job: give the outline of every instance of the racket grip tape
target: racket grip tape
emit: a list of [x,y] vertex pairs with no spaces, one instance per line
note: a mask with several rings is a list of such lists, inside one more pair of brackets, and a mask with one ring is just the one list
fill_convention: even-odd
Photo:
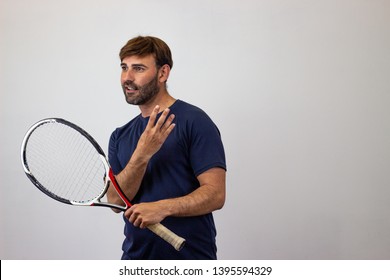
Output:
[[177,235],[167,228],[160,223],[158,223],[153,225],[149,225],[147,228],[157,235],[159,236],[167,242],[171,244],[177,251],[179,251],[184,247],[185,243],[185,239]]

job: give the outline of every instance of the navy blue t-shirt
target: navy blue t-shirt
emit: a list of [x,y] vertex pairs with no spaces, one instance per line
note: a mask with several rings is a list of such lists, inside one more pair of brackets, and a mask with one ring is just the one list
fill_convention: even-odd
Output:
[[[218,167],[226,169],[225,154],[219,130],[206,113],[200,109],[178,99],[170,108],[170,113],[175,115],[174,122],[176,126],[157,153],[150,160],[139,190],[132,202],[133,204],[183,196],[190,193],[199,187],[197,176],[211,168]],[[161,223],[177,234],[186,239],[186,244],[182,250],[178,252],[169,244],[146,229],[135,228],[125,217],[125,227],[124,231],[125,237],[122,248],[123,252],[122,259],[216,259],[216,246],[215,242],[216,232],[212,213],[204,215],[192,217],[167,217]],[[120,173],[127,164],[137,145],[138,141],[146,126],[149,119],[139,115],[122,127],[118,128],[112,133],[109,144],[109,161],[115,175]]]

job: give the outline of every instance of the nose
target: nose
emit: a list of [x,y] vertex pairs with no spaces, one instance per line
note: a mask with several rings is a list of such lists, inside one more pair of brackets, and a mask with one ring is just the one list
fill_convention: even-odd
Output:
[[134,77],[132,73],[130,73],[132,72],[128,70],[126,71],[122,71],[121,76],[121,80],[122,84],[127,81],[131,81],[132,82],[134,81]]

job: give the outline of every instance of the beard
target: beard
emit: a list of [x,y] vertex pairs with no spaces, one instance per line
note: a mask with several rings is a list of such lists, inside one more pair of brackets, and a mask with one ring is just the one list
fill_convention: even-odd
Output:
[[[142,86],[138,85],[131,81],[126,81],[122,84],[122,88],[125,96],[126,101],[128,104],[137,105],[143,105],[147,103],[151,100],[156,96],[160,89],[158,85],[158,76],[156,73],[156,76],[149,82]],[[129,87],[138,92],[128,93],[127,94],[126,90]]]

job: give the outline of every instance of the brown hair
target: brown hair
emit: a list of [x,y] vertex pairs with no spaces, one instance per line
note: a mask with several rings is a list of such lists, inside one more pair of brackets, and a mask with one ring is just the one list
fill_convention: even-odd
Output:
[[167,63],[172,69],[173,65],[173,62],[170,49],[166,43],[160,39],[155,37],[148,36],[144,37],[142,36],[138,36],[128,41],[125,46],[122,47],[119,54],[121,61],[126,57],[135,55],[143,57],[152,54],[155,58],[157,67],[161,67]]

